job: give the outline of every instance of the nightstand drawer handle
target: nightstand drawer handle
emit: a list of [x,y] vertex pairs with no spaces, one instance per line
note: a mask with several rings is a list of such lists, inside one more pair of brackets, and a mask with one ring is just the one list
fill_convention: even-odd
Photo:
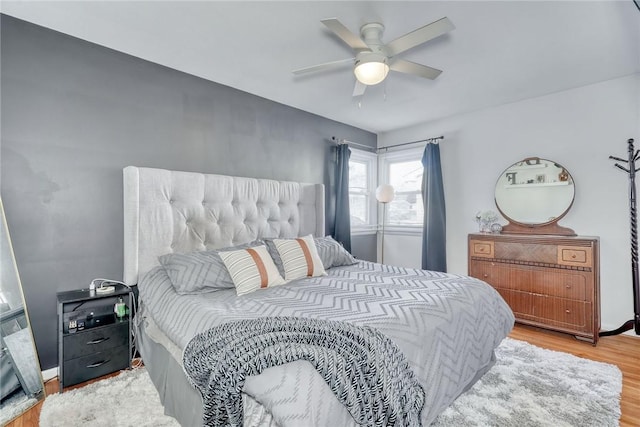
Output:
[[87,342],[87,345],[92,345],[101,343],[109,339],[109,337],[105,337],[101,338]]
[[86,366],[88,368],[96,368],[105,364],[110,361],[109,360],[109,359],[105,360],[104,360],[97,362],[91,364]]

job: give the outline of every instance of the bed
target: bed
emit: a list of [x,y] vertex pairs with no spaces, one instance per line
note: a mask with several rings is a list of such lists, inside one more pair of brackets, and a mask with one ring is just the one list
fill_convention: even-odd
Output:
[[[483,282],[466,276],[397,267],[362,261],[326,268],[326,275],[296,279],[287,283],[238,296],[233,288],[182,292],[168,269],[158,261],[174,254],[197,254],[215,249],[235,247],[264,239],[285,239],[313,235],[318,245],[325,233],[325,193],[322,185],[225,176],[129,166],[124,169],[124,281],[130,285],[137,284],[139,289],[139,308],[135,320],[135,342],[168,415],[175,417],[184,426],[200,426],[210,406],[185,373],[184,351],[206,331],[236,322],[272,319],[304,319],[324,325],[328,322],[373,331],[392,343],[410,367],[409,377],[419,385],[423,398],[418,421],[403,423],[428,425],[463,392],[476,382],[495,362],[494,350],[511,329],[514,321],[512,312],[495,290]],[[245,378],[241,392],[241,424],[268,426],[356,425],[352,406],[344,404],[344,396],[337,396],[319,369],[307,360],[301,359],[270,367]],[[367,401],[367,396],[355,396],[358,402]]]

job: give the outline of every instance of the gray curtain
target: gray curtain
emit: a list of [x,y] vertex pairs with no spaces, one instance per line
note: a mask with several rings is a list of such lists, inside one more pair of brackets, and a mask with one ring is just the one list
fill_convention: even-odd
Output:
[[349,160],[351,152],[347,144],[342,144],[337,146],[336,191],[336,206],[334,230],[332,234],[333,238],[342,244],[347,251],[351,252],[351,238],[350,219],[349,196]]
[[439,145],[430,142],[426,147],[422,159],[424,169],[422,185],[422,193],[424,205],[424,215],[422,249],[422,269],[446,272],[446,216],[443,183],[442,177]]

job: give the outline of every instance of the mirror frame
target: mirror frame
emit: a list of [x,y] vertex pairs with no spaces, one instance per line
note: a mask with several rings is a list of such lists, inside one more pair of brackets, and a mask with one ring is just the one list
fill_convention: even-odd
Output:
[[502,233],[509,234],[539,234],[552,235],[575,236],[577,235],[573,229],[561,226],[558,223],[570,210],[575,200],[575,181],[569,171],[563,166],[551,160],[538,157],[528,157],[509,166],[500,174],[496,183],[496,187],[505,173],[516,164],[533,160],[550,162],[556,165],[561,166],[568,175],[573,184],[574,188],[573,196],[567,208],[559,215],[550,221],[542,223],[524,223],[516,221],[503,212],[498,203],[495,196],[495,188],[494,191],[494,202],[499,212],[509,223],[502,228]]
[[[25,390],[23,381],[27,381],[27,378],[22,377],[23,373],[19,372],[15,373],[25,396],[25,400],[17,403],[17,410],[12,415],[10,419],[2,420],[2,425],[9,424],[26,412],[43,401],[46,396],[45,387],[42,375],[41,366],[33,334],[31,327],[31,323],[16,261],[7,222],[1,197],[0,198],[0,213],[2,216],[2,224],[0,225],[3,229],[0,234],[0,238],[6,238],[8,254],[2,257],[2,263],[6,260],[8,265],[2,265],[3,270],[6,269],[8,274],[15,274],[15,281],[17,285],[22,303],[22,308],[26,322],[26,327],[20,330],[28,329],[35,360],[35,367],[37,370],[37,376],[40,381],[40,390],[30,394]],[[17,369],[14,365],[11,369]],[[29,377],[33,380],[36,378]],[[6,410],[3,406],[3,411]]]

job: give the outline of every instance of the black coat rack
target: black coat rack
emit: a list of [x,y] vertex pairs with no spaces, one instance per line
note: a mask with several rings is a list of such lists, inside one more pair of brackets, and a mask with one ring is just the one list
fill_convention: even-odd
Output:
[[635,167],[635,163],[640,157],[640,150],[634,151],[634,139],[628,139],[628,161],[614,156],[609,156],[609,158],[620,162],[628,163],[626,168],[617,163],[614,165],[618,168],[628,173],[630,182],[629,189],[630,211],[631,237],[631,257],[634,309],[634,318],[626,322],[620,327],[612,331],[599,332],[599,336],[606,336],[617,335],[629,330],[634,329],[636,334],[640,336],[640,287],[638,265],[638,242],[637,229],[636,206],[636,192],[635,175],[640,169]]

